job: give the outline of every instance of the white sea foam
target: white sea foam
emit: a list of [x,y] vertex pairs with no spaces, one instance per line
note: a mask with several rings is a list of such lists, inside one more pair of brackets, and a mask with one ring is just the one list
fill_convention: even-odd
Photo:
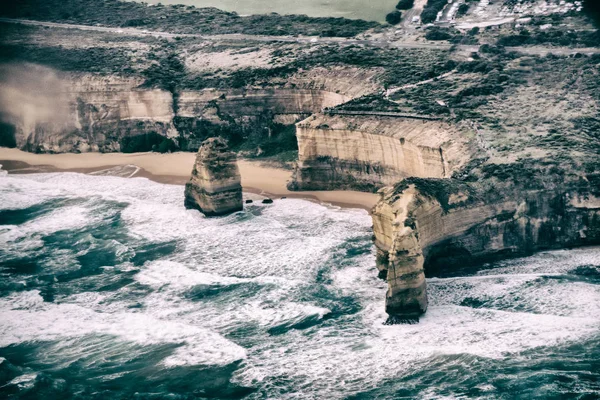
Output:
[[[383,326],[386,317],[381,290],[375,290],[382,285],[374,284],[360,291],[365,307],[360,313],[362,323],[341,332],[328,328],[319,330],[318,337],[308,337],[299,332],[290,332],[290,339],[280,351],[285,355],[285,360],[272,356],[263,358],[252,366],[253,357],[246,361],[247,367],[236,377],[245,384],[255,384],[273,376],[289,379],[298,383],[298,387],[312,387],[314,391],[326,397],[339,398],[339,389],[349,392],[378,387],[383,380],[396,378],[424,367],[430,361],[444,355],[469,355],[485,359],[528,358],[521,353],[534,348],[549,348],[579,341],[596,335],[600,327],[600,317],[597,313],[600,293],[598,286],[580,282],[544,281],[533,287],[526,286],[541,277],[524,268],[523,262],[520,271],[525,274],[469,278],[435,279],[429,286],[430,309],[417,325]],[[335,286],[344,290],[362,282],[372,269],[366,259],[362,265],[337,271],[334,275]],[[459,305],[466,297],[500,296],[512,293],[520,296],[513,299],[514,303],[503,304],[506,309],[474,308]],[[585,264],[598,249],[584,249],[573,261],[565,257],[565,270],[570,270],[581,262]],[[535,311],[519,311],[519,306],[527,305]],[[532,268],[538,268],[534,260]]]
[[597,285],[584,282],[566,280],[555,277],[549,279],[547,275],[524,274],[526,275],[497,275],[471,278],[471,277],[435,280],[429,283],[429,289],[430,305],[459,304],[463,302],[468,306],[475,305],[481,303],[481,307],[506,311],[526,312],[551,315],[600,319],[600,292]]
[[33,387],[35,383],[35,381],[38,375],[37,373],[30,373],[28,374],[24,374],[16,377],[9,382],[9,384],[18,386],[21,389],[29,389]]
[[23,209],[48,200],[57,198],[65,194],[63,190],[55,186],[41,182],[12,175],[0,175],[0,195],[2,200],[0,203],[0,210]]
[[[73,174],[40,174],[36,175],[0,177],[0,196],[14,199],[8,202],[18,209],[57,197],[84,199],[16,227],[3,227],[10,250],[23,253],[40,251],[39,232],[54,233],[62,224],[72,230],[93,226],[114,214],[101,202],[108,200],[128,205],[120,213],[132,243],[100,242],[85,236],[80,244],[109,247],[119,253],[117,270],[132,271],[130,256],[138,244],[175,243],[177,251],[141,264],[132,284],[110,291],[77,293],[61,298],[58,304],[44,302],[35,290],[0,299],[0,346],[28,341],[73,340],[89,335],[111,335],[124,343],[181,345],[173,355],[161,361],[166,365],[224,364],[245,358],[234,379],[241,384],[260,387],[260,382],[285,382],[298,398],[339,398],[380,385],[383,380],[399,378],[417,368],[424,368],[441,356],[464,355],[486,359],[517,359],[530,349],[572,343],[598,333],[600,316],[600,288],[583,280],[560,278],[581,265],[600,265],[600,250],[592,249],[543,253],[535,257],[503,262],[497,268],[480,271],[473,276],[428,280],[430,308],[418,325],[385,326],[384,298],[386,283],[378,279],[372,252],[348,258],[346,252],[350,242],[369,246],[371,219],[363,210],[342,210],[294,199],[280,200],[269,206],[253,205],[240,213],[213,220],[183,208],[183,187],[157,184],[140,178],[131,179]],[[76,264],[74,251],[49,255],[45,265]],[[326,318],[347,296],[359,305],[354,312]],[[243,338],[244,348],[223,337],[234,331],[238,337],[245,329],[252,336]],[[135,293],[139,308],[130,309],[129,293]],[[327,292],[312,293],[313,285]]]
[[54,304],[44,303],[37,291],[30,291],[0,299],[0,347],[30,341],[51,341],[87,335],[112,335],[122,340],[145,345],[169,343],[182,344],[172,355],[163,360],[164,365],[169,366],[206,364],[204,365],[225,365],[245,357],[245,350],[210,330],[171,321],[162,321],[141,313],[100,313],[75,304]]
[[240,278],[221,276],[215,274],[198,271],[181,263],[167,260],[160,260],[147,263],[141,272],[135,275],[135,279],[139,282],[157,288],[163,288],[167,287],[173,290],[184,290],[199,285],[230,285],[254,282],[264,284],[290,285],[291,281],[278,277],[263,276],[258,278]]
[[521,258],[503,261],[495,264],[493,269],[489,269],[478,272],[477,276],[484,276],[492,274],[512,275],[531,274],[541,274],[546,275],[567,273],[577,266],[590,265],[600,265],[600,247],[593,247],[589,248],[582,248],[567,250],[559,250],[542,252],[530,257]]

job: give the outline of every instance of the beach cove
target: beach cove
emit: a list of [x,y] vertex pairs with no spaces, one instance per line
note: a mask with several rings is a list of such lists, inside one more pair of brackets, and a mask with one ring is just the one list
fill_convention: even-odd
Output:
[[[189,180],[196,154],[189,152],[180,152],[163,154],[157,153],[133,153],[129,154],[117,153],[45,154],[34,154],[15,149],[0,148],[0,163],[3,169],[12,173],[69,172],[92,174],[115,175],[129,178],[142,177],[160,183],[183,185]],[[370,211],[379,198],[377,194],[343,190],[327,191],[308,191],[294,192],[287,189],[287,182],[291,179],[292,171],[257,160],[242,159],[238,161],[244,191],[269,197],[279,197],[302,198],[349,208],[360,208]],[[125,171],[114,167],[128,167]]]

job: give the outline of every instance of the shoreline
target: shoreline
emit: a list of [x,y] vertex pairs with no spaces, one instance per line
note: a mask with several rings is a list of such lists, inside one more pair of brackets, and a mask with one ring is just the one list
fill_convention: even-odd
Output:
[[[2,169],[11,174],[70,172],[99,175],[103,174],[128,178],[141,177],[164,184],[184,185],[189,179],[197,153],[180,152],[164,154],[156,153],[85,153],[39,154],[29,153],[16,149],[0,148],[0,162]],[[287,182],[291,179],[292,171],[267,165],[263,161],[240,159],[238,163],[242,180],[243,191],[273,198],[287,197],[304,199],[317,202],[330,204],[344,208],[361,208],[370,213],[379,198],[378,194],[344,190],[334,191],[288,191]],[[119,170],[113,170],[117,167],[123,167]]]

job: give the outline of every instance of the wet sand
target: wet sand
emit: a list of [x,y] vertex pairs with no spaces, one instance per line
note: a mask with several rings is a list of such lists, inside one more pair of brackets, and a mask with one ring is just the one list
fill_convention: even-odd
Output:
[[[101,174],[128,177],[144,177],[160,183],[183,185],[189,178],[195,158],[195,153],[182,152],[165,154],[153,153],[139,153],[127,154],[119,153],[51,154],[36,154],[24,152],[16,149],[0,148],[0,163],[3,169],[13,173],[68,172],[76,172],[96,175]],[[370,211],[379,198],[377,194],[352,191],[312,191],[292,192],[287,189],[287,183],[291,178],[292,171],[274,167],[257,160],[238,160],[244,191],[274,198],[283,197],[308,199],[349,208],[361,208]]]

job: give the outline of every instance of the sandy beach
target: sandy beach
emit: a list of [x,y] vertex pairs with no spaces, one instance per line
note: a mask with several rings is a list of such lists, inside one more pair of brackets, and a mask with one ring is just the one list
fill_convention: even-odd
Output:
[[[162,183],[183,185],[189,178],[195,158],[196,153],[181,152],[164,154],[156,153],[134,153],[130,154],[116,153],[52,154],[34,154],[15,149],[0,148],[0,163],[3,169],[13,173],[55,172],[60,171],[98,174],[105,170],[121,166],[128,166],[125,177],[144,177]],[[291,177],[292,171],[281,168],[276,168],[256,160],[238,160],[244,191],[275,198],[280,197],[303,198],[350,208],[361,208],[370,211],[379,198],[376,194],[353,191],[311,191],[293,192],[288,190],[286,186]],[[113,170],[106,173],[111,174]]]

